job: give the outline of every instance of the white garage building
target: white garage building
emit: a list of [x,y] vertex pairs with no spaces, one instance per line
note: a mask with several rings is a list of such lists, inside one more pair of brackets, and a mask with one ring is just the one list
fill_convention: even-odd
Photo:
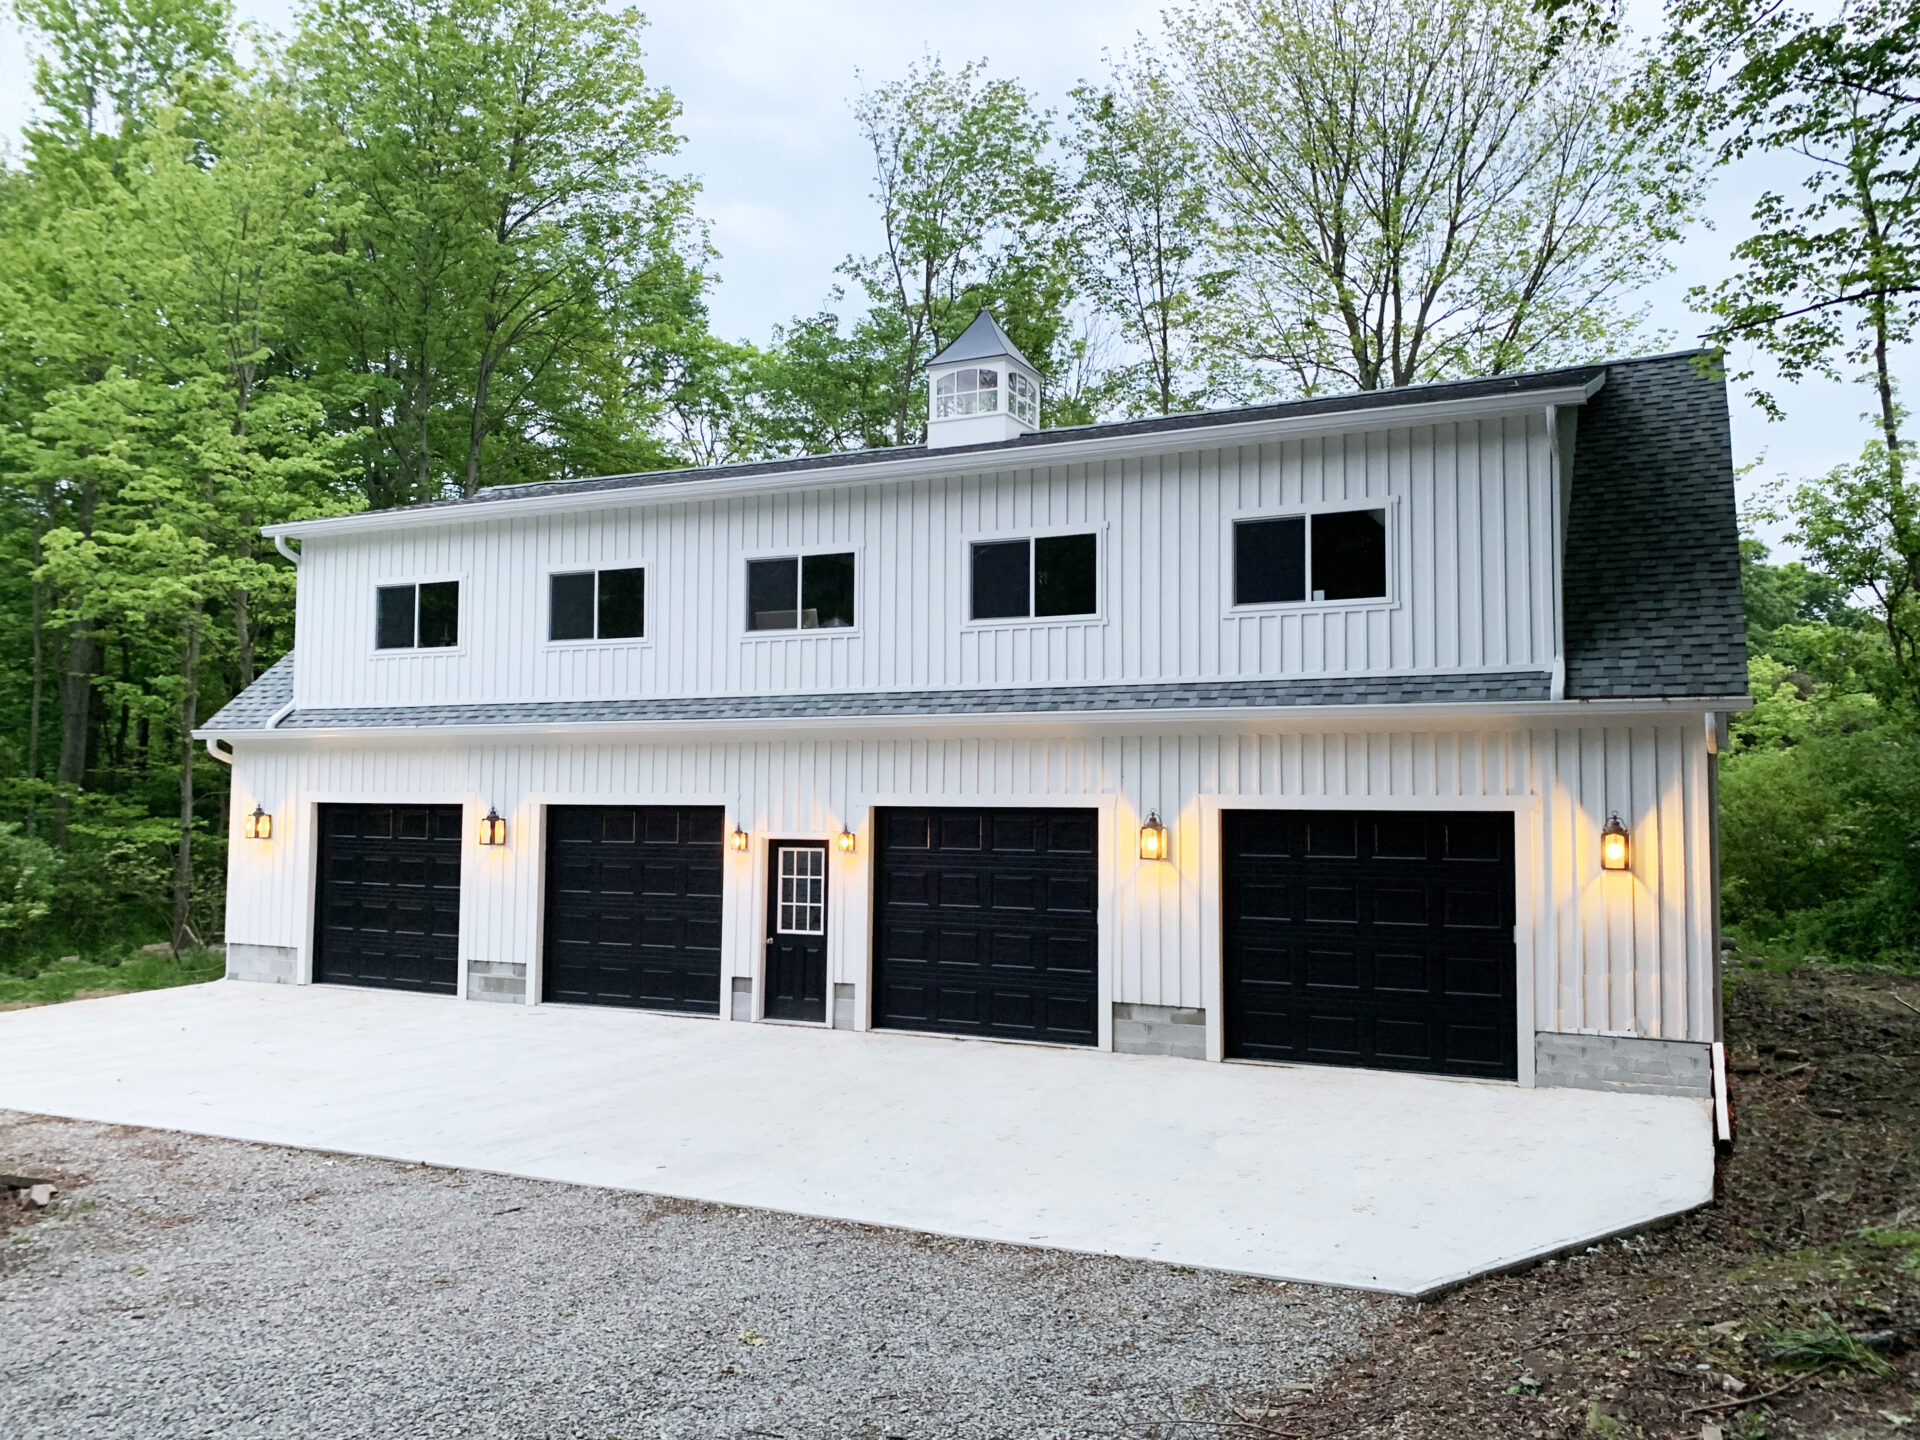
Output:
[[299,561],[298,648],[201,731],[233,769],[228,973],[267,982],[395,987],[460,999],[639,1007],[719,1020],[929,1031],[1019,1041],[1705,1094],[1718,1019],[1714,766],[1726,713],[1747,703],[1725,381],[1693,354],[1092,427],[1037,429],[1038,377],[986,315],[935,363],[928,444],[900,449],[489,490],[471,500],[288,524],[267,531]]

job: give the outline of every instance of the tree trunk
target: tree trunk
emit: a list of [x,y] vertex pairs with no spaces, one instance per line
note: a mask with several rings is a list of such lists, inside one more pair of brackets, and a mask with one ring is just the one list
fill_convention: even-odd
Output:
[[[84,781],[90,728],[90,705],[93,689],[92,678],[99,659],[93,621],[84,617],[76,620],[70,630],[64,669],[59,682],[62,716],[61,739],[55,779],[63,787],[77,787]],[[71,796],[65,789],[56,797],[53,821],[54,843],[65,845]]]
[[187,614],[182,675],[183,687],[179,718],[179,830],[173,886],[173,908],[171,940],[176,955],[197,937],[192,930],[190,909],[193,877],[192,850],[192,825],[194,813],[194,741],[192,733],[196,723],[203,614],[198,605]]

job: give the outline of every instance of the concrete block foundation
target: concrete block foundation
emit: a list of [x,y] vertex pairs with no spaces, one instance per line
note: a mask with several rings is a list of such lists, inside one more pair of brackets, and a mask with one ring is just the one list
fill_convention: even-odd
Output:
[[525,1003],[527,987],[527,965],[519,962],[469,960],[467,994],[468,999],[512,1003]]
[[1707,1097],[1712,1091],[1711,1047],[1705,1043],[1631,1037],[1542,1032],[1536,1035],[1536,1081],[1538,1085],[1651,1094]]
[[297,982],[298,953],[294,948],[288,947],[229,942],[226,946],[226,978],[264,983],[293,984]]
[[1113,1005],[1113,1044],[1116,1051],[1135,1054],[1166,1055],[1202,1060],[1206,1058],[1205,1011],[1201,1009],[1125,1003]]

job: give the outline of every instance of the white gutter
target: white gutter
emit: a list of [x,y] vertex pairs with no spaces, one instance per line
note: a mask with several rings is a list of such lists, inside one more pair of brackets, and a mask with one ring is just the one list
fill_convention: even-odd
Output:
[[[312,726],[271,732],[274,740],[404,739],[458,743],[478,738],[543,737],[556,739],[714,733],[740,734],[847,731],[952,731],[965,735],[985,726],[1001,729],[1047,729],[1055,732],[1144,726],[1207,728],[1256,724],[1265,727],[1321,729],[1353,722],[1414,721],[1426,726],[1437,720],[1504,720],[1519,725],[1572,717],[1685,714],[1751,709],[1751,698],[1720,696],[1363,705],[1231,706],[1087,712],[1037,711],[667,719],[657,720]],[[251,740],[268,738],[266,729],[226,729],[193,733]]]
[[279,553],[298,568],[301,563],[301,553],[289,547],[287,534],[275,532],[280,527],[269,527],[262,530],[262,534],[271,536]]
[[1311,435],[1403,428],[1503,414],[1533,412],[1543,405],[1581,405],[1604,384],[1604,373],[1588,383],[1500,395],[1403,404],[1103,436],[973,450],[934,450],[897,459],[793,469],[777,467],[747,475],[670,480],[581,491],[557,481],[552,489],[507,499],[377,511],[271,525],[260,530],[287,554],[283,539],[474,523],[508,518],[747,496],[802,487],[817,489],[955,476],[1204,450]]

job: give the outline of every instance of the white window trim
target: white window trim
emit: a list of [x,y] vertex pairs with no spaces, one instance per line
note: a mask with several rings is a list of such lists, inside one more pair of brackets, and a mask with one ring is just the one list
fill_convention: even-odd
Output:
[[[1110,526],[1104,522],[963,532],[959,538],[960,550],[958,574],[961,627],[962,631],[1017,630],[1056,626],[1097,627],[1108,624],[1109,536]],[[989,544],[1003,541],[1032,540],[1093,533],[1096,539],[1096,611],[1070,615],[996,617],[977,619],[972,618],[972,548],[977,544]],[[1034,605],[1036,574],[1030,557],[1029,572],[1029,605]]]
[[[1389,611],[1401,607],[1401,496],[1388,496],[1326,501],[1275,507],[1254,507],[1225,514],[1222,542],[1222,613],[1227,619],[1274,614],[1373,611]],[[1386,596],[1333,600],[1312,600],[1312,562],[1310,533],[1307,556],[1307,598],[1302,600],[1240,604],[1235,602],[1235,527],[1241,522],[1314,516],[1325,513],[1342,513],[1367,509],[1380,509],[1386,512]]]
[[[538,623],[541,648],[546,651],[563,652],[586,650],[646,648],[652,645],[655,627],[656,569],[649,560],[638,558],[602,563],[568,564],[550,563],[544,571]],[[550,638],[551,632],[552,580],[555,576],[591,572],[595,575],[595,621],[597,630],[597,576],[604,570],[641,569],[644,573],[645,633],[638,637],[608,638],[593,637],[574,640],[555,640]]]
[[[797,639],[814,642],[861,636],[871,604],[867,583],[864,547],[859,545],[826,543],[803,546],[786,546],[740,552],[734,573],[732,597],[728,604],[733,608],[736,629],[743,643],[785,642]],[[747,601],[747,566],[752,561],[803,558],[811,555],[851,553],[855,561],[855,625],[848,627],[805,628],[757,630],[748,628]]]
[[[472,613],[469,576],[467,572],[376,578],[368,591],[368,615],[366,623],[371,658],[382,661],[408,659],[460,657],[467,653],[471,631]],[[379,589],[409,585],[416,587],[415,608],[415,635],[418,636],[418,608],[417,586],[444,582],[456,582],[459,587],[457,621],[459,643],[450,647],[412,647],[385,649],[378,646],[378,593]]]
[[[825,844],[817,842],[774,841],[774,846],[781,862],[774,866],[773,882],[777,888],[774,899],[775,919],[775,934],[812,938],[824,938],[827,933],[827,888],[829,873]],[[791,877],[797,882],[803,879],[819,883],[820,900],[788,900],[783,889],[789,877],[783,873],[787,854],[817,856],[819,874]],[[790,929],[784,924],[790,912],[802,912],[817,911],[818,926],[811,929]]]

